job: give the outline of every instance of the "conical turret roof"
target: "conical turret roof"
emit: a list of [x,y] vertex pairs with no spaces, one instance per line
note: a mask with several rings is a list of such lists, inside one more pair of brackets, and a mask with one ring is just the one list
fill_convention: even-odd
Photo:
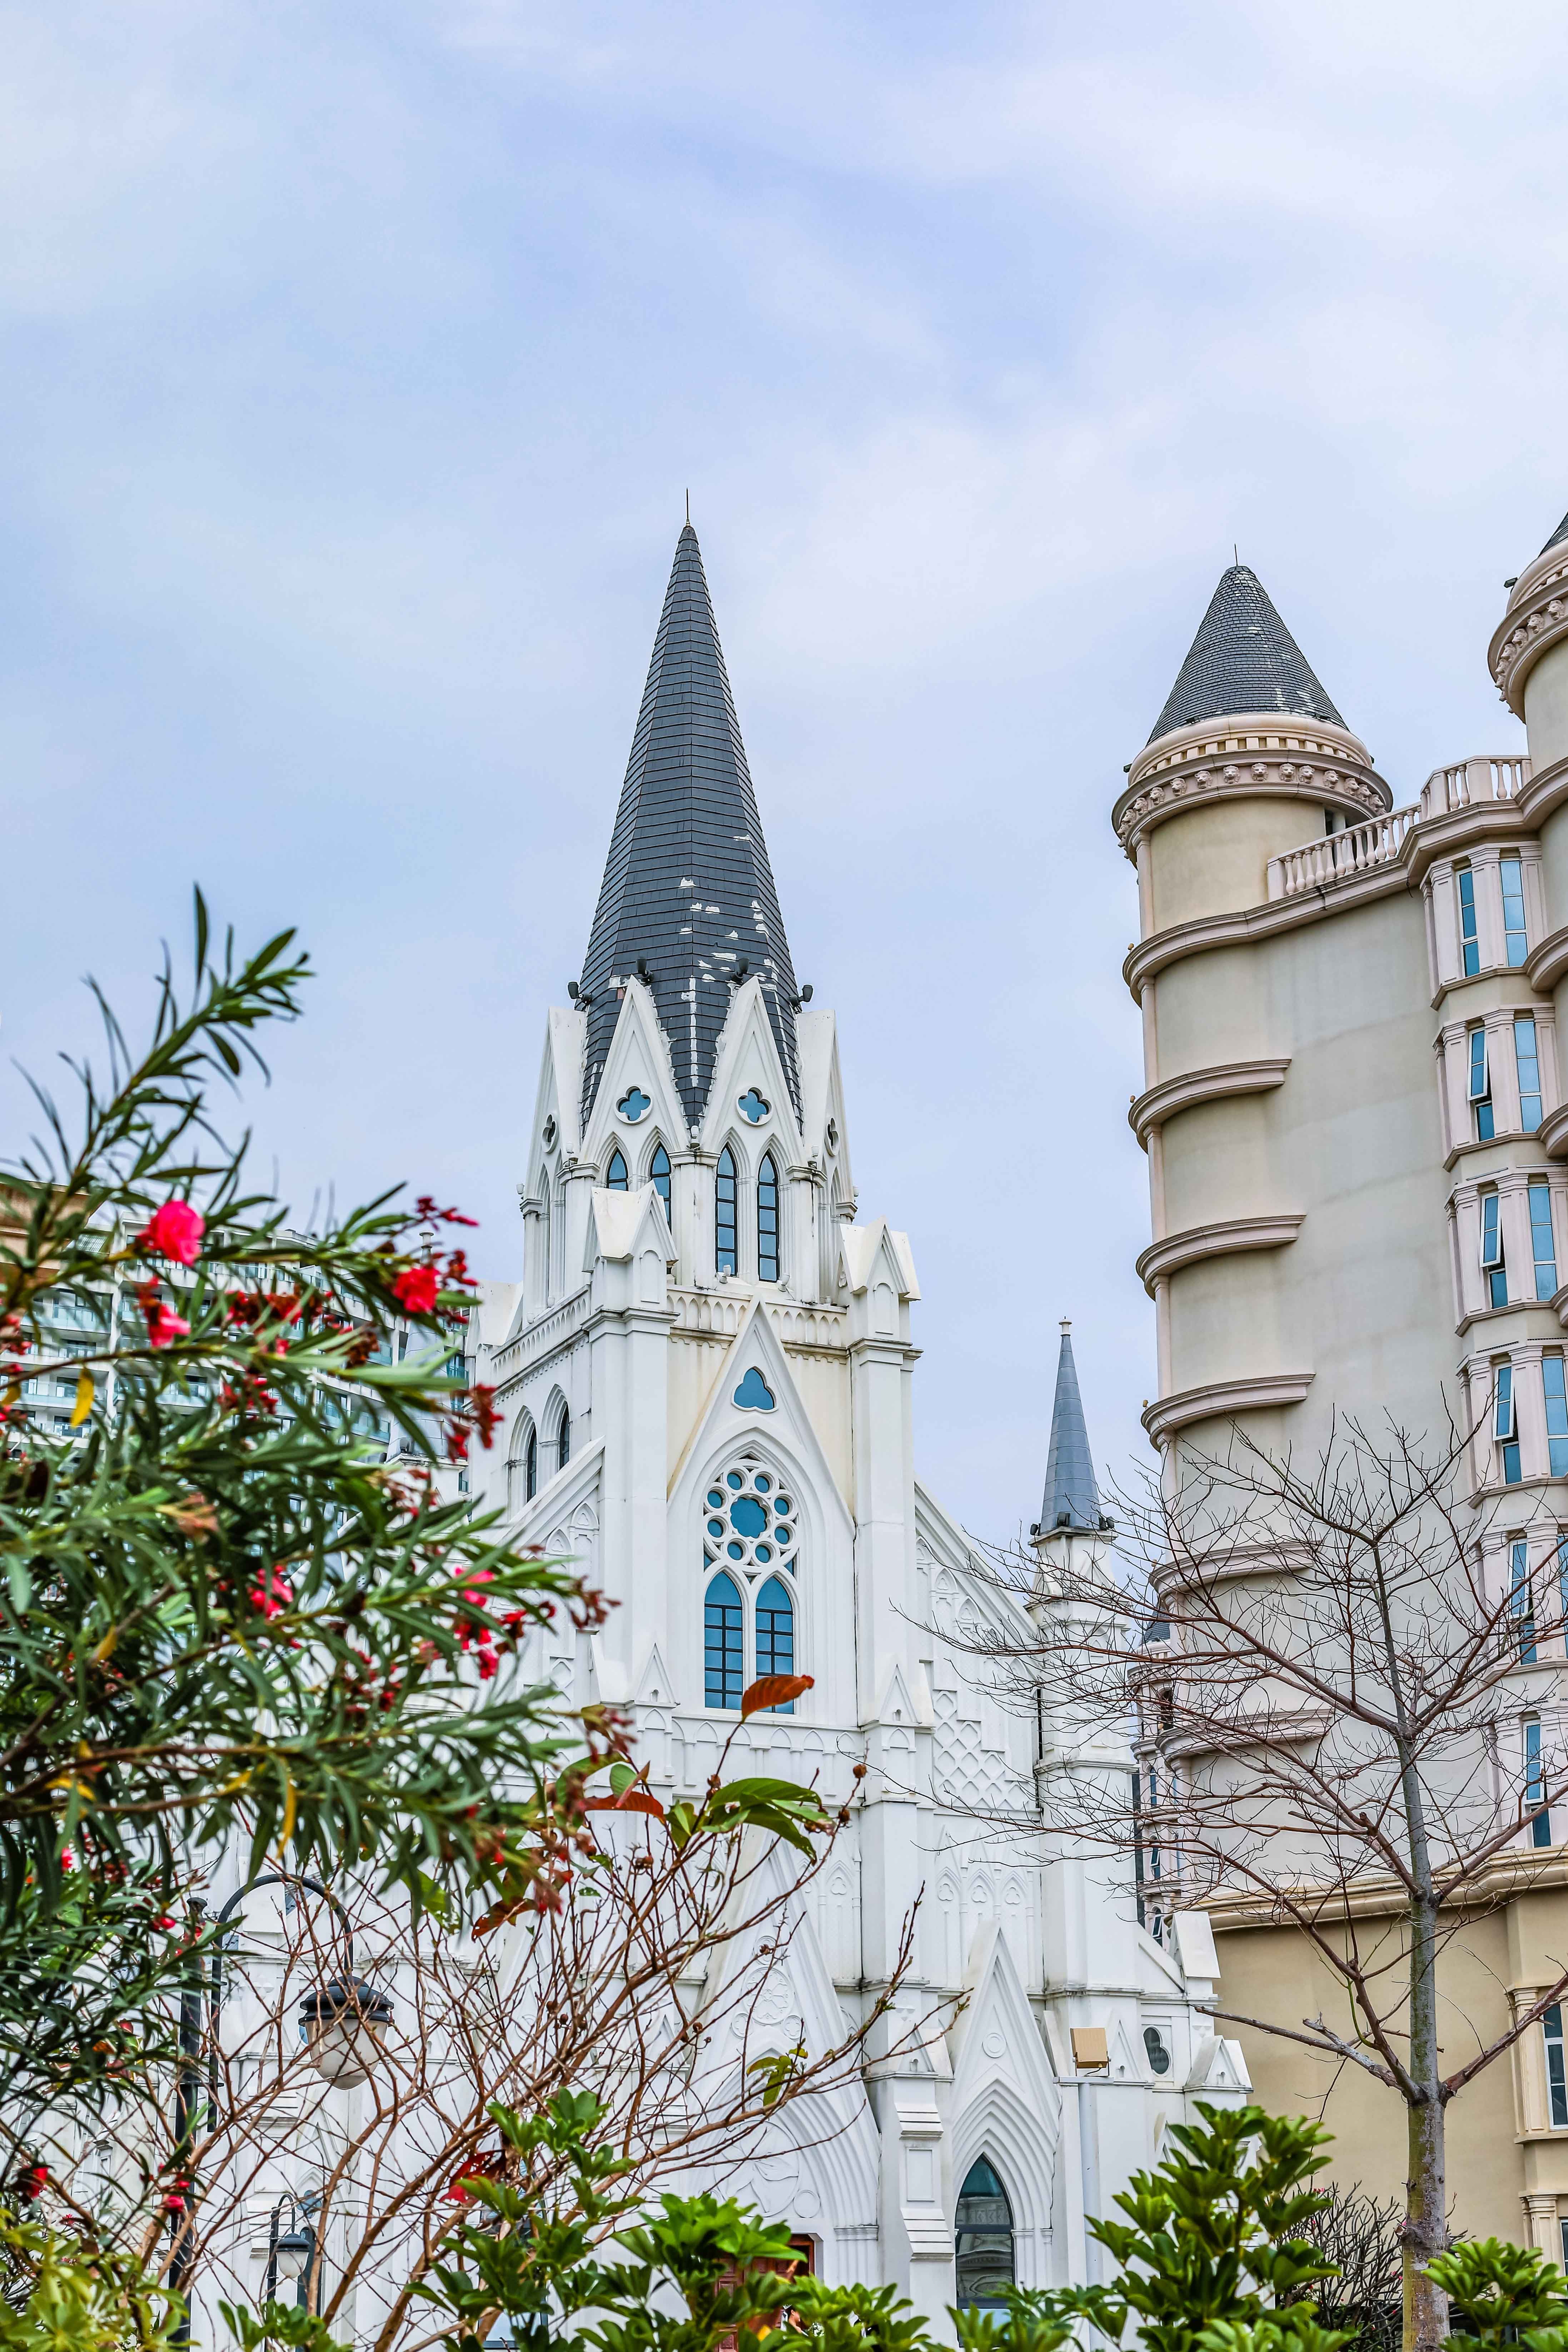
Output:
[[1562,522],[1545,543],[1540,553],[1543,554],[1560,543],[1568,542],[1568,515],[1565,515]]
[[591,1107],[616,1026],[619,992],[639,971],[653,993],[689,1121],[700,1119],[711,1082],[717,1041],[728,1012],[732,982],[745,971],[759,979],[783,1064],[798,1106],[792,963],[695,531],[689,521],[679,533],[581,978],[590,1002],[584,1069],[584,1118]]
[[1186,725],[1242,712],[1278,712],[1314,718],[1342,726],[1345,725],[1250,567],[1237,562],[1222,575],[1174,685],[1148,740]]
[[1060,1529],[1094,1532],[1101,1528],[1102,1517],[1077,1377],[1068,1320],[1063,1319],[1039,1531],[1046,1536]]

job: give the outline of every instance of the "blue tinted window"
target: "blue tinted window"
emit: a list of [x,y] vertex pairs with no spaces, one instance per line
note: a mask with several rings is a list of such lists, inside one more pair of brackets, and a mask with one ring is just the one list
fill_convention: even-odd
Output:
[[606,1188],[625,1191],[628,1190],[628,1174],[626,1163],[620,1150],[616,1148],[612,1153],[606,1171],[605,1180]]
[[1536,1026],[1533,1016],[1516,1016],[1513,1026],[1523,1132],[1534,1133],[1541,1125],[1542,1109]]
[[737,1270],[737,1185],[735,1162],[731,1152],[727,1146],[720,1155],[715,1174],[715,1255],[717,1271],[733,1273]]
[[670,1162],[665,1148],[660,1144],[656,1147],[649,1163],[650,1179],[668,1213],[670,1209],[671,1193],[670,1189],[671,1178]]
[[742,1606],[739,1590],[727,1573],[713,1578],[707,1588],[704,1609],[705,1657],[705,1705],[713,1708],[739,1709],[743,1685]]
[[780,1264],[778,1181],[775,1165],[771,1154],[764,1154],[758,1174],[757,1186],[757,1232],[758,1276],[761,1280],[772,1282],[778,1280]]
[[1479,949],[1473,870],[1467,866],[1458,869],[1463,966],[1464,975],[1472,976],[1479,971]]
[[1506,962],[1511,967],[1522,967],[1528,952],[1521,858],[1516,855],[1504,855],[1500,861],[1503,910]]
[[1016,2275],[1012,2216],[1003,2184],[989,2161],[984,2156],[973,2165],[963,2182],[956,2206],[955,2279],[958,2306],[1004,2309],[1005,2291],[1014,2284]]
[[637,1123],[645,1117],[651,1105],[650,1097],[638,1087],[634,1084],[617,1103],[616,1108],[628,1123]]
[[754,1538],[763,1533],[768,1524],[768,1517],[764,1505],[754,1496],[747,1496],[736,1499],[731,1507],[730,1515],[734,1529],[743,1537]]
[[1531,1836],[1533,1846],[1543,1847],[1552,1843],[1550,1812],[1540,1809],[1545,1791],[1542,1763],[1541,1725],[1538,1719],[1531,1718],[1525,1723],[1525,1809],[1535,1815],[1531,1824]]
[[1542,1377],[1549,1449],[1549,1466],[1552,1476],[1568,1476],[1568,1400],[1564,1389],[1564,1361],[1561,1354],[1547,1354],[1542,1360]]
[[[772,1675],[792,1675],[795,1672],[795,1658],[794,1605],[792,1596],[777,1576],[770,1577],[758,1592],[756,1606],[756,1670],[758,1676]],[[794,1713],[794,1701],[789,1701],[772,1711]]]
[[1564,2041],[1562,2007],[1554,2004],[1545,2011],[1542,2021],[1551,2111],[1551,2124],[1553,2128],[1568,2128],[1568,2076],[1564,2065]]
[[525,1494],[527,1499],[531,1499],[538,1490],[539,1454],[537,1431],[530,1429],[525,1455]]
[[569,1412],[563,1408],[561,1416],[558,1435],[558,1464],[563,1469],[569,1462],[571,1441],[571,1424]]
[[1537,1659],[1532,1593],[1528,1561],[1528,1543],[1521,1538],[1510,1545],[1510,1608],[1515,1622],[1519,1657],[1521,1663],[1534,1663]]
[[750,1123],[756,1124],[767,1117],[771,1107],[753,1086],[739,1099],[738,1107]]
[[1495,1134],[1489,1087],[1489,1076],[1484,1027],[1469,1031],[1468,1097],[1473,1106],[1478,1140],[1490,1140]]
[[1496,1307],[1508,1304],[1507,1278],[1500,1226],[1500,1200],[1496,1191],[1480,1195],[1481,1226],[1481,1264],[1487,1274],[1489,1305]]
[[1531,1181],[1528,1191],[1535,1282],[1535,1295],[1538,1301],[1547,1301],[1556,1293],[1557,1282],[1552,1218],[1549,1183],[1545,1181]]

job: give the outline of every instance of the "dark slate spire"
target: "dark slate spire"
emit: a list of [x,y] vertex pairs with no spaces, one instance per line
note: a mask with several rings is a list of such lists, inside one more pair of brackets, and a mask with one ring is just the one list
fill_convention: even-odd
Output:
[[1541,551],[1542,555],[1561,543],[1568,542],[1568,515],[1565,515],[1563,520]]
[[1150,740],[1186,724],[1244,712],[1289,713],[1344,725],[1250,567],[1237,563],[1223,574]]
[[1102,1518],[1076,1372],[1068,1319],[1063,1319],[1039,1534],[1046,1536],[1058,1529],[1094,1532],[1102,1527]]
[[582,989],[591,998],[584,1070],[584,1118],[591,1107],[618,1015],[618,988],[645,963],[689,1121],[700,1118],[711,1081],[717,1040],[729,1009],[731,979],[744,964],[760,980],[775,1040],[798,1108],[793,969],[695,531],[688,520],[679,536],[633,742],[583,971]]

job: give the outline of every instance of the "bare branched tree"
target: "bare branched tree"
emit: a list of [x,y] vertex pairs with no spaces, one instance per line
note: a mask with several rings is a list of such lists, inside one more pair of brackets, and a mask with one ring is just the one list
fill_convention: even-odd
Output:
[[[1347,1998],[1342,2020],[1215,2015],[1284,2038],[1365,2074],[1405,2104],[1409,2188],[1403,2228],[1405,2344],[1426,2351],[1445,2335],[1446,2304],[1426,2267],[1447,2242],[1444,2121],[1450,2103],[1568,1993],[1568,1963],[1446,2072],[1438,2035],[1438,1971],[1446,1949],[1472,1921],[1538,1877],[1552,1811],[1568,1793],[1552,1706],[1562,1671],[1565,1573],[1556,1529],[1503,1528],[1475,1473],[1476,1433],[1450,1429],[1434,1450],[1399,1430],[1342,1423],[1310,1472],[1271,1457],[1237,1430],[1226,1458],[1171,1454],[1141,1495],[1119,1496],[1119,1529],[994,1559],[997,1578],[1030,1589],[1038,1642],[1016,1646],[985,1627],[968,1637],[998,1684],[1053,1727],[1041,1777],[1047,1828],[1089,1848],[1136,1856],[1141,1898],[1152,1918],[1220,1897],[1249,1899],[1253,1917],[1296,1928]],[[1138,1772],[1113,1768],[1130,1735],[1140,1750]]]
[[[592,2091],[603,2105],[596,2134],[622,2160],[622,2194],[640,2197],[659,2182],[707,2180],[844,2131],[859,2110],[867,2042],[896,2051],[910,2037],[896,2011],[914,1926],[906,1920],[894,1980],[868,1998],[852,2026],[804,2017],[789,1966],[791,1945],[837,1832],[816,1840],[804,1858],[764,1832],[701,1832],[679,1843],[660,1820],[616,1812],[563,1902],[479,1933],[358,1892],[325,1898],[279,1880],[247,1899],[190,2049],[184,2102],[174,2082],[163,2130],[142,2104],[105,2118],[91,2144],[50,2147],[50,2201],[98,2242],[137,2252],[150,2271],[190,2283],[205,2306],[309,2296],[310,2309],[374,2352],[415,2352],[442,2340],[443,2326],[415,2293],[464,2213],[463,2179],[515,2167],[489,2113],[494,2105],[537,2114],[561,2091]],[[541,2148],[527,2185],[549,2200],[563,2192]]]

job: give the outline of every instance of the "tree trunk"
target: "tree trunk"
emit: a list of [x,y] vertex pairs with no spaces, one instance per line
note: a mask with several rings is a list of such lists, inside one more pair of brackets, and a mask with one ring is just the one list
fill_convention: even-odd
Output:
[[1444,2105],[1440,2090],[1436,1993],[1436,1922],[1435,1906],[1419,1901],[1412,1906],[1410,2033],[1410,2075],[1421,2096],[1408,2105],[1408,2161],[1406,2220],[1401,2234],[1404,2263],[1404,2352],[1438,2352],[1447,2331],[1447,2298],[1427,2275],[1427,2263],[1447,2245]]

